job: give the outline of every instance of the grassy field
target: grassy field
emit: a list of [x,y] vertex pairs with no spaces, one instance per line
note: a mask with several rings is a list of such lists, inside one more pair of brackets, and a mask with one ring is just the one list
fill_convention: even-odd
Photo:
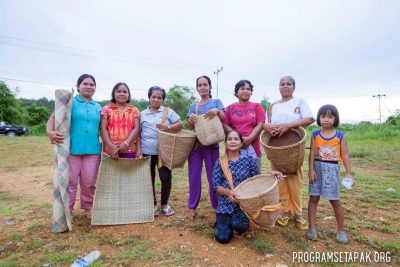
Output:
[[[0,135],[0,266],[40,266],[44,264],[55,266],[69,266],[76,258],[98,248],[102,253],[102,257],[92,266],[273,266],[277,264],[292,264],[292,251],[379,251],[390,252],[392,265],[400,265],[400,141],[400,132],[379,130],[356,130],[348,132],[349,147],[354,176],[357,180],[357,186],[351,190],[343,189],[341,197],[345,211],[345,225],[351,240],[350,244],[342,245],[335,242],[336,225],[332,210],[328,201],[321,200],[317,215],[317,223],[320,239],[315,242],[308,242],[304,237],[304,233],[296,229],[292,222],[287,228],[276,227],[269,230],[258,230],[254,238],[248,239],[236,236],[229,245],[220,245],[214,240],[212,227],[215,217],[209,203],[206,183],[203,175],[203,194],[195,222],[184,220],[188,189],[187,168],[173,171],[173,187],[171,197],[172,204],[177,211],[177,215],[169,218],[160,215],[154,223],[118,226],[98,227],[91,226],[89,221],[82,213],[77,213],[74,218],[75,226],[71,233],[51,234],[52,152],[52,148],[46,137],[36,137],[32,136],[11,138]],[[307,177],[305,177],[305,184],[303,192],[304,214],[307,215]],[[267,159],[263,156],[263,173],[269,170],[269,164]],[[306,173],[308,167],[305,161],[304,168]],[[330,267],[336,264],[325,264]]]

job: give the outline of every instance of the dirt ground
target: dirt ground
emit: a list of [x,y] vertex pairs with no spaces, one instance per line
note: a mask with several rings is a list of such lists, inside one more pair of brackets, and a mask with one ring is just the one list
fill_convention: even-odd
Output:
[[[317,221],[321,237],[319,241],[309,242],[304,237],[304,233],[297,229],[292,222],[286,229],[277,226],[268,230],[257,230],[254,238],[247,238],[235,235],[231,243],[224,245],[217,243],[213,238],[213,225],[215,221],[215,215],[209,204],[206,181],[203,176],[203,192],[196,219],[192,221],[185,218],[188,187],[185,169],[174,171],[173,188],[170,201],[177,212],[173,217],[159,216],[151,223],[116,226],[90,226],[90,220],[78,211],[74,217],[74,227],[71,233],[51,234],[52,173],[53,175],[51,146],[42,140],[36,147],[48,151],[24,165],[19,164],[20,168],[11,168],[14,162],[20,161],[25,152],[1,165],[0,192],[6,192],[10,195],[4,202],[21,208],[21,212],[5,212],[0,216],[0,266],[22,266],[49,264],[60,266],[69,266],[71,260],[78,255],[82,256],[95,249],[101,251],[102,255],[96,266],[276,266],[293,265],[293,252],[342,251],[381,251],[386,248],[373,240],[383,240],[388,244],[394,244],[394,247],[387,247],[391,254],[391,263],[371,263],[380,266],[394,266],[399,264],[397,257],[399,234],[399,209],[397,200],[383,203],[385,207],[381,209],[370,203],[358,189],[343,195],[343,204],[345,211],[346,223],[351,241],[348,245],[337,244],[334,240],[336,225],[332,210],[326,201],[320,204]],[[378,165],[368,165],[366,170],[360,161],[356,169],[361,174],[368,173],[372,176],[386,170],[380,170]],[[51,253],[47,253],[50,246],[60,258],[52,258]],[[18,255],[15,265],[9,260],[13,253]],[[303,203],[307,204],[307,193],[303,197]],[[137,240],[133,247],[129,240]],[[62,258],[64,252],[70,258]],[[392,169],[385,172],[390,176]],[[387,231],[381,230],[388,224]],[[305,207],[304,216],[308,216]],[[1,260],[7,260],[2,265]],[[5,152],[0,150],[3,157]]]

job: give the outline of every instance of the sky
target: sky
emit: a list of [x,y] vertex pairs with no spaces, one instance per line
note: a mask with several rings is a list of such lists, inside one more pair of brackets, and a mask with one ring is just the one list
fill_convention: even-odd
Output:
[[80,74],[89,73],[95,76],[97,84],[94,100],[109,100],[112,87],[119,81],[128,83],[134,98],[147,98],[147,89],[155,84],[168,90],[176,84],[195,88],[195,81],[198,76],[207,75],[212,79],[213,97],[217,97],[217,76],[213,73],[222,67],[218,77],[218,96],[226,106],[238,100],[233,95],[234,84],[242,79],[248,79],[254,84],[254,91],[250,101],[259,102],[266,96],[271,103],[280,99],[278,83],[281,77],[291,74],[296,80],[295,97],[306,99],[315,115],[321,105],[329,103],[337,106],[343,122],[371,121],[379,123],[379,99],[372,95],[385,94],[381,99],[382,121],[400,108],[400,15],[400,1],[394,0],[376,1],[367,0],[309,1],[244,1],[234,0],[174,1],[124,1],[88,0],[84,1],[20,0],[0,0],[0,78],[14,91],[17,87],[18,97],[29,98],[54,98],[54,89],[73,89]]

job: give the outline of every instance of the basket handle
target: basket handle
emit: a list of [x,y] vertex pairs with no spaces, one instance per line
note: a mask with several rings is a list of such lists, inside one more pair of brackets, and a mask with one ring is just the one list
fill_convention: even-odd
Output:
[[196,115],[198,115],[199,101],[196,101],[195,112]]
[[220,158],[221,167],[228,183],[231,190],[234,190],[233,180],[231,171],[230,171],[228,163],[228,159],[226,155],[221,157]]
[[165,107],[164,110],[161,123],[163,124],[166,122],[167,114],[168,116],[169,107]]
[[[165,107],[164,109],[161,123],[163,124],[166,122],[167,114],[168,116],[169,107]],[[157,166],[159,170],[163,165],[161,157],[161,155],[158,155],[158,161]]]

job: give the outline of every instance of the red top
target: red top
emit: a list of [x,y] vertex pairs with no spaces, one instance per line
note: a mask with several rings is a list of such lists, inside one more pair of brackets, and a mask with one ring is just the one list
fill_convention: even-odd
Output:
[[[124,142],[128,137],[131,132],[135,126],[135,119],[136,117],[140,118],[140,112],[137,108],[132,105],[128,105],[123,112],[119,109],[117,105],[113,103],[109,103],[101,109],[101,116],[107,118],[108,122],[107,130],[108,130],[110,138],[113,144],[118,144]],[[125,153],[134,153],[136,150],[136,140],[133,140],[129,145]],[[109,150],[104,144],[103,149],[103,153],[110,154]]]
[[[224,123],[233,129],[237,131],[244,137],[249,136],[255,127],[259,122],[265,122],[265,115],[264,111],[262,107],[259,103],[249,102],[245,104],[234,103],[228,106],[225,111],[225,119]],[[257,156],[261,156],[261,152],[259,136],[258,138],[257,136],[251,144],[255,151]]]

